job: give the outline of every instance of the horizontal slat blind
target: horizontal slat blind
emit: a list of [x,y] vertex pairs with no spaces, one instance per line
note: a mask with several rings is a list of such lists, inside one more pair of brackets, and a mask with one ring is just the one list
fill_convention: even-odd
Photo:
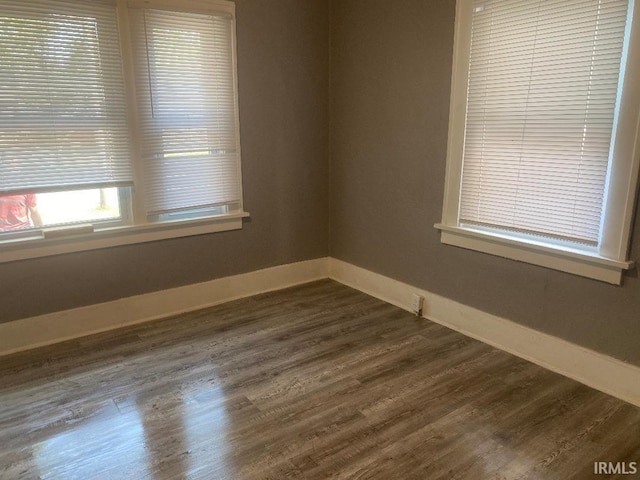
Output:
[[30,0],[10,1],[0,0],[0,194],[131,184],[132,178],[128,146],[129,142],[115,3],[106,1],[60,0]]
[[460,222],[571,240],[594,245],[598,243],[628,6],[628,0],[475,0],[473,14],[469,80],[460,211]]
[[158,214],[211,206],[239,204],[241,195],[233,68],[232,17],[226,14],[204,14],[148,9],[130,9],[136,69],[136,90],[141,126],[141,148],[146,188],[146,206],[149,214]]

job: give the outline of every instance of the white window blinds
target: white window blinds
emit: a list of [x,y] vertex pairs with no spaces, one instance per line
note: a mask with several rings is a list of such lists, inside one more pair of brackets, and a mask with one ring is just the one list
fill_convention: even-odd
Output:
[[124,185],[132,182],[128,142],[128,132],[115,5],[114,1],[42,0],[0,1],[0,194]]
[[473,224],[574,241],[594,245],[598,243],[609,161],[629,0],[478,0],[474,2],[465,138],[459,219],[461,224]]
[[239,145],[236,110],[232,35],[233,17],[226,13],[192,13],[143,8],[130,8],[136,75],[136,91],[141,133],[141,147],[145,184],[147,213],[153,215],[223,205],[238,206],[241,198],[239,159]]

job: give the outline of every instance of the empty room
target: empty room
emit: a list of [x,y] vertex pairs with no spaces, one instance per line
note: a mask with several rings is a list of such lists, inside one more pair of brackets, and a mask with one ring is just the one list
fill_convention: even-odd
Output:
[[640,157],[640,0],[0,0],[0,479],[391,479],[640,479],[640,208],[638,204]]

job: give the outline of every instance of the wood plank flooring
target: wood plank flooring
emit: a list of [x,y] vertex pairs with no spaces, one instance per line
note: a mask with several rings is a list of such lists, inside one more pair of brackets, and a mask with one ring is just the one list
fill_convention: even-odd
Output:
[[640,475],[595,476],[593,462],[640,462],[640,409],[331,281],[322,281],[241,300],[209,309],[0,359],[0,479],[329,479],[547,479],[640,478]]

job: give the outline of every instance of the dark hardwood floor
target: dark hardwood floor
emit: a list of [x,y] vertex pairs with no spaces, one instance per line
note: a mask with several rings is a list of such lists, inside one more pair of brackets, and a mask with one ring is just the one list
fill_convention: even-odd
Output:
[[[285,479],[290,478],[429,479],[564,479],[617,478],[594,474],[594,462],[640,462],[640,409],[329,280],[240,300],[209,309],[0,359],[0,479]],[[622,478],[636,478],[640,475],[618,475]]]

